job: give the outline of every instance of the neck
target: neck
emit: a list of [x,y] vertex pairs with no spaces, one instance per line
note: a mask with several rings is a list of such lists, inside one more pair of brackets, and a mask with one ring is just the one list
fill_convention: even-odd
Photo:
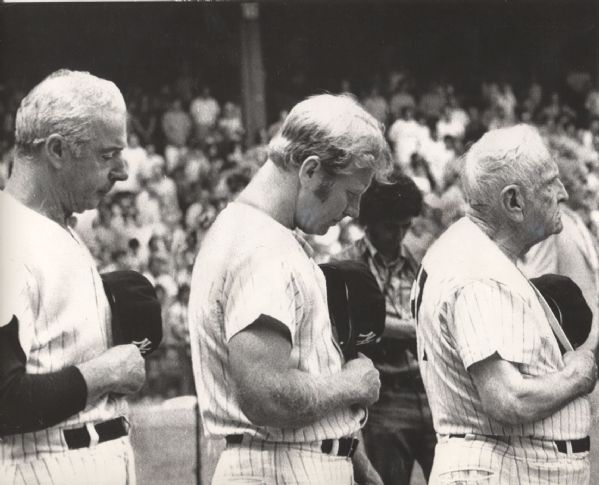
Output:
[[482,218],[478,215],[472,213],[467,216],[473,222],[485,233],[515,265],[517,260],[527,252],[530,246],[515,236],[515,231],[507,225],[498,225]]
[[39,167],[32,167],[31,164],[36,162],[22,161],[15,158],[14,168],[12,173],[6,184],[5,191],[24,205],[55,222],[66,229],[67,225],[66,219],[71,215],[65,212],[55,191],[51,189],[50,177],[42,172],[46,169]]
[[237,197],[236,202],[244,203],[262,211],[284,226],[290,229],[295,229],[295,223],[294,216],[295,210],[295,197],[289,196],[297,190],[297,178],[292,171],[285,171],[276,166],[272,161],[268,160],[260,169],[245,189]]

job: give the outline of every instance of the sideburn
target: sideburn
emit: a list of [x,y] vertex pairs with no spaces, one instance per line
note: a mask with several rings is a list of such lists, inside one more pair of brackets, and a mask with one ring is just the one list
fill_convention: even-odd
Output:
[[325,176],[319,185],[314,192],[314,195],[318,198],[320,202],[325,202],[328,198],[331,192],[332,187],[334,184],[334,178],[327,176]]

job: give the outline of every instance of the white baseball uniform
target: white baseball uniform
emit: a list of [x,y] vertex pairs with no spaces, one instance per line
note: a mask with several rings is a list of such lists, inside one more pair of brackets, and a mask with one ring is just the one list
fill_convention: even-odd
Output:
[[[552,415],[538,421],[517,425],[507,425],[496,421],[485,412],[473,380],[467,370],[471,365],[497,353],[504,359],[515,364],[523,375],[539,376],[559,371],[565,365],[549,321],[554,318],[548,306],[523,275],[486,234],[468,218],[462,218],[448,229],[426,254],[413,289],[413,310],[416,315],[419,363],[431,407],[435,429],[440,436],[430,483],[438,483],[439,474],[452,470],[466,471],[478,467],[493,472],[501,484],[588,484],[589,474],[588,451],[573,453],[570,441],[586,438],[590,428],[590,408],[588,397],[577,398]],[[557,440],[566,440],[568,454],[558,451]]]
[[[204,429],[209,438],[243,434],[247,437],[242,445],[229,446],[221,456],[214,481],[218,484],[231,477],[251,476],[283,483],[320,483],[351,484],[352,468],[350,459],[320,453],[320,441],[350,436],[362,426],[366,413],[364,409],[340,409],[325,416],[309,426],[293,429],[254,425],[243,413],[236,396],[229,366],[228,341],[252,323],[263,313],[287,325],[292,339],[290,365],[314,375],[332,374],[341,371],[342,354],[333,338],[327,305],[325,277],[311,257],[310,248],[300,237],[259,210],[241,203],[231,203],[218,217],[204,240],[193,271],[189,310],[190,334],[195,379],[200,411]],[[308,476],[308,481],[302,481],[298,475]],[[278,453],[283,453],[286,458],[282,462]]]
[[[53,372],[92,359],[108,349],[110,340],[110,309],[92,256],[77,235],[25,206],[6,193],[0,191],[0,219],[4,228],[0,245],[1,288],[0,297],[0,325],[7,325],[14,316],[19,322],[19,342],[26,358],[26,372],[31,375]],[[134,483],[133,458],[128,438],[124,437],[82,449],[69,449],[63,434],[64,430],[112,419],[127,414],[127,405],[123,398],[108,395],[89,405],[80,412],[52,427],[40,431],[0,436],[0,484],[89,483],[106,483],[115,484]]]

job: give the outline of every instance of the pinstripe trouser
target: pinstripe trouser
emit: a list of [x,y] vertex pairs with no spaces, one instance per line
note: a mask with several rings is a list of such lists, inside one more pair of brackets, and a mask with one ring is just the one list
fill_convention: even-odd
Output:
[[26,457],[13,462],[0,463],[0,484],[7,485],[135,485],[135,469],[132,448],[128,437],[123,437],[90,447],[51,453],[43,453],[30,459]]
[[440,476],[451,471],[455,472],[454,478],[462,473],[466,479],[469,471],[476,470],[488,471],[492,474],[487,481],[467,482],[468,484],[501,485],[588,485],[590,478],[589,452],[569,453],[560,453],[553,441],[514,436],[497,439],[481,436],[468,435],[464,438],[451,437],[440,435],[436,446],[434,462],[429,485],[442,485],[461,482],[444,481]]
[[346,457],[340,457],[323,453],[320,448],[321,442],[307,443],[276,443],[255,439],[247,439],[241,444],[228,444],[219,459],[211,485],[245,484],[266,485],[353,485],[353,469],[351,459]]

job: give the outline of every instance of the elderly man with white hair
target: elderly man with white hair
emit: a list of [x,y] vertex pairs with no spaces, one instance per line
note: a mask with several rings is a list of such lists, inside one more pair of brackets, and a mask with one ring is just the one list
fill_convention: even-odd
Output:
[[419,364],[431,407],[435,429],[439,437],[430,483],[434,485],[468,479],[474,483],[535,485],[540,484],[580,485],[589,483],[589,431],[591,420],[588,394],[594,387],[597,376],[595,357],[597,330],[594,325],[586,342],[574,351],[542,296],[517,268],[516,262],[530,247],[562,229],[560,205],[567,197],[555,164],[537,131],[526,124],[487,132],[465,155],[462,181],[469,208],[467,215],[452,225],[426,254],[413,288],[413,311],[416,316]]

